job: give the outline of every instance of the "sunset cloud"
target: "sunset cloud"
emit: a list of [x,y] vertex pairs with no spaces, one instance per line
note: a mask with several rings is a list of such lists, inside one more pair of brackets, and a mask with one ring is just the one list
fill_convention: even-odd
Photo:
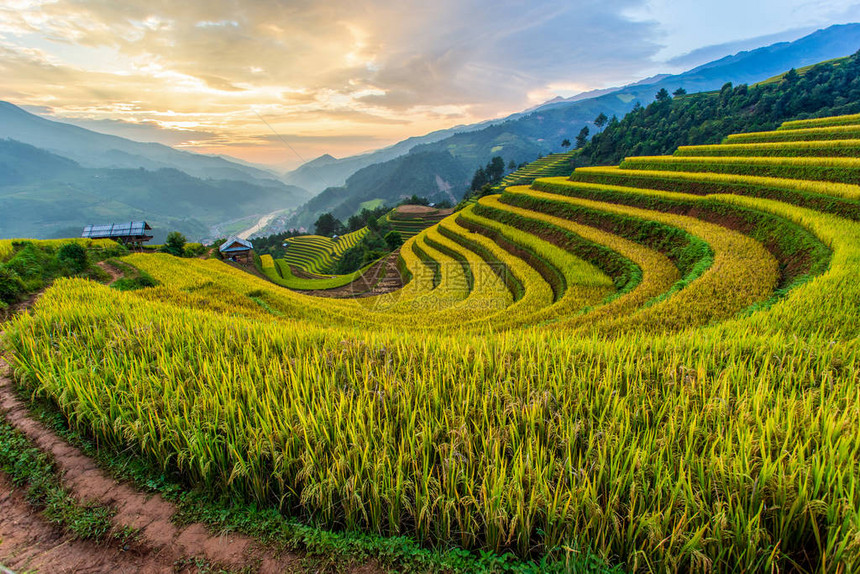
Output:
[[[757,10],[737,26],[720,28],[719,21],[694,22],[683,2],[656,0],[505,1],[457,0],[381,2],[377,0],[168,1],[146,0],[8,0],[0,4],[0,98],[104,131],[215,153],[235,153],[246,159],[288,164],[298,162],[272,133],[266,123],[309,158],[324,153],[343,155],[369,150],[416,134],[504,115],[538,103],[535,98],[569,95],[571,85],[588,89],[620,84],[660,70],[660,62],[710,44],[735,42],[756,35],[818,24],[825,25],[854,14],[854,2],[797,2],[795,7],[764,1],[781,15],[762,29],[748,22],[773,12]],[[707,24],[710,31],[697,44],[695,27]],[[713,6],[718,18],[734,0]],[[693,23],[690,30],[683,29],[684,17]]]

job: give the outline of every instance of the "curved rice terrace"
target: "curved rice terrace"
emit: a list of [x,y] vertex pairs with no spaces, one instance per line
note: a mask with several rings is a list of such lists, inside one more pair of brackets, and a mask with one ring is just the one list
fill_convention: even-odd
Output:
[[505,176],[497,187],[501,190],[511,186],[522,185],[529,185],[536,179],[542,177],[548,177],[565,176],[569,174],[571,170],[571,160],[578,152],[576,149],[571,151],[548,155],[528,164]]
[[[362,268],[345,275],[332,275],[326,274],[348,250],[358,244],[369,232],[365,227],[336,238],[311,235],[292,237],[285,241],[285,253],[283,258],[276,259],[269,255],[260,255],[259,270],[275,284],[294,290],[322,292],[359,284],[363,286],[355,290],[356,295],[381,283],[385,278],[385,268],[384,259],[369,263]],[[397,231],[404,240],[409,239],[451,214],[453,210],[411,205],[403,205],[392,210],[379,220],[393,231]],[[368,284],[366,275],[371,275],[371,270],[380,265],[383,269]],[[399,286],[400,281],[394,283]]]
[[442,219],[451,213],[451,209],[439,209],[430,207],[410,205],[405,205],[394,209],[384,216],[383,220],[389,224],[391,228],[399,233],[404,240],[409,239],[419,233],[423,230],[437,223]]
[[288,245],[283,260],[287,266],[294,266],[310,274],[324,275],[327,268],[341,255],[348,249],[356,245],[368,231],[364,228],[334,239],[316,235],[308,235],[291,238],[286,241]]
[[129,450],[156,467],[180,473],[187,484],[265,506],[325,527],[413,538],[426,545],[505,553],[562,569],[572,553],[591,553],[607,565],[631,571],[746,571],[851,572],[860,568],[860,432],[860,355],[860,165],[857,161],[859,117],[789,122],[778,131],[726,138],[726,145],[684,148],[672,157],[628,158],[620,168],[589,168],[490,195],[411,237],[398,252],[406,286],[393,293],[356,300],[320,299],[296,293],[213,260],[181,260],[165,255],[130,255],[123,260],[152,275],[161,285],[124,294],[86,280],[60,280],[40,299],[33,314],[15,318],[5,333],[18,375],[34,394],[52,401],[74,425],[111,448]]

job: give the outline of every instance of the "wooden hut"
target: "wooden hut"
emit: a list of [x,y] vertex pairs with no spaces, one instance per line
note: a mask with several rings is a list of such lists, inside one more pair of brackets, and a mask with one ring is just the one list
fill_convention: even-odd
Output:
[[87,225],[84,229],[81,236],[83,238],[96,239],[111,239],[130,247],[135,248],[140,248],[143,243],[150,240],[154,237],[146,232],[153,230],[146,221],[140,221],[138,222],[132,222],[92,225]]
[[218,248],[222,256],[222,257],[238,261],[243,261],[248,262],[250,259],[250,253],[253,248],[252,242],[236,237],[231,237]]

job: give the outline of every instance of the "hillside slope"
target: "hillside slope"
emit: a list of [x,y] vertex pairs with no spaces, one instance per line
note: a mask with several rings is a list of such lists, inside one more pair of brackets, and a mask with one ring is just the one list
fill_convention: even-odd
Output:
[[210,237],[210,226],[242,217],[266,213],[294,205],[304,190],[281,184],[269,184],[267,180],[241,181],[222,179],[200,179],[175,169],[106,169],[86,168],[71,160],[17,141],[0,139],[0,237],[24,237],[45,238],[78,236],[85,224],[114,221],[145,220],[155,227],[155,241],[161,241],[170,230],[180,230],[192,240]]
[[578,165],[604,165],[617,163],[628,155],[654,155],[672,153],[679,145],[716,144],[729,134],[774,129],[787,119],[860,112],[860,51],[851,56],[800,69],[799,73],[789,74],[752,86],[726,84],[720,91],[686,95],[653,102],[630,113],[621,120],[610,122],[604,131],[594,136],[577,159]]

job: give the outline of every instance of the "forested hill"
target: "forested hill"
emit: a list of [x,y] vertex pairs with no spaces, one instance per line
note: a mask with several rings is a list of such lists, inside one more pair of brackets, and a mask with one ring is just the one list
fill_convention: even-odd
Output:
[[728,134],[776,129],[785,120],[860,113],[860,51],[851,56],[823,63],[798,71],[791,71],[781,77],[751,86],[726,84],[719,92],[671,95],[663,90],[657,100],[645,107],[637,106],[620,121],[615,118],[583,148],[576,165],[616,165],[626,156],[670,154],[681,145],[717,144]]

